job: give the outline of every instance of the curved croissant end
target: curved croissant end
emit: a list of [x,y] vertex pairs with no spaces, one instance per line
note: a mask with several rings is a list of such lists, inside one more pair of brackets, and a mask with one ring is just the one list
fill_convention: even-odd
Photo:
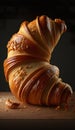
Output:
[[48,17],[43,15],[43,16],[37,18],[31,22],[24,21],[21,25],[21,26],[18,32],[12,36],[12,37],[8,43],[7,47],[8,49],[8,55],[4,62],[4,70],[6,79],[9,83],[10,88],[13,94],[21,101],[25,103],[26,102],[31,104],[44,105],[50,106],[51,105],[59,105],[63,103],[64,102],[66,103],[68,99],[68,97],[72,94],[72,90],[71,86],[66,83],[62,82],[61,78],[59,78],[59,71],[58,67],[55,66],[50,64],[51,55],[61,36],[66,30],[67,28],[65,24],[61,19],[57,19],[53,20]]

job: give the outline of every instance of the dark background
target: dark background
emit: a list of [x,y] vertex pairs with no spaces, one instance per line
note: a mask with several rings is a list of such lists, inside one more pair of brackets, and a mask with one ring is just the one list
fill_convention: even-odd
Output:
[[9,87],[8,84],[5,79],[3,67],[3,62],[7,55],[7,51],[6,47],[7,43],[12,35],[17,32],[19,28],[21,23],[25,20],[31,21],[32,20],[36,18],[36,16],[45,15],[46,15],[52,18],[52,19],[57,18],[59,18],[64,19],[67,25],[67,32],[64,33],[61,38],[52,55],[51,63],[56,65],[59,67],[60,71],[60,76],[63,80],[64,81],[68,83],[72,86],[73,90],[75,90],[74,79],[75,81],[75,0],[54,0],[50,1],[52,0],[22,0],[3,0],[1,1],[0,2],[0,91],[9,91]]

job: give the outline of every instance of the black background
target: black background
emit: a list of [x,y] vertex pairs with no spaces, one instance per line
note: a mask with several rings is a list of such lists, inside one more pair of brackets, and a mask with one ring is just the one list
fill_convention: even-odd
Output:
[[3,62],[7,55],[7,51],[6,47],[7,43],[12,35],[17,32],[19,28],[21,23],[25,20],[31,21],[32,20],[36,18],[36,16],[45,15],[46,15],[52,18],[52,19],[57,18],[59,18],[64,19],[67,25],[67,32],[64,33],[61,38],[52,55],[51,63],[56,65],[59,67],[60,71],[60,75],[63,80],[64,81],[68,83],[72,86],[73,90],[75,90],[74,79],[75,81],[75,0],[54,0],[42,0],[44,1],[38,0],[5,0],[7,1],[4,0],[0,1],[0,91],[9,91],[9,87],[8,84],[5,79],[3,67]]

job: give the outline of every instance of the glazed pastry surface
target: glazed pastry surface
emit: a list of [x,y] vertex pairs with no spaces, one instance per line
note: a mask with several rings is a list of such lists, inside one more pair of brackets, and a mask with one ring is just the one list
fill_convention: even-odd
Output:
[[8,81],[11,92],[22,102],[24,103],[28,103],[36,105],[45,105],[49,106],[53,105],[56,106],[68,101],[68,99],[72,93],[72,89],[70,85],[66,83],[65,84],[59,76],[59,69],[57,66],[53,65],[51,65],[50,61],[52,53],[58,42],[61,36],[66,30],[67,29],[66,25],[64,21],[60,19],[55,19],[53,20],[48,17],[49,16],[42,15],[44,16],[40,16],[36,17],[36,19],[30,22],[26,21],[23,22],[20,27],[19,31],[13,35],[7,45],[8,52],[7,53],[7,57],[4,62],[4,71],[6,80]]

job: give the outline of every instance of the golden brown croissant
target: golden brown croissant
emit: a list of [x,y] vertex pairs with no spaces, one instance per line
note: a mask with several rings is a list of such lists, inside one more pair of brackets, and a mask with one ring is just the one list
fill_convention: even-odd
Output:
[[12,93],[21,101],[25,103],[27,102],[27,103],[39,105],[48,105],[46,106],[57,105],[55,106],[62,104],[62,103],[66,103],[69,97],[72,93],[72,89],[71,86],[66,83],[63,82],[59,76],[59,71],[58,67],[55,66],[50,64],[51,55],[61,36],[66,30],[67,29],[65,23],[61,19],[57,19],[53,20],[48,17],[44,15],[39,17],[38,17],[34,20],[31,22],[24,21],[21,25],[21,26],[18,32],[12,36],[12,37],[8,43],[7,47],[8,49],[8,55],[4,62],[4,71],[6,79],[9,83],[10,88]]

